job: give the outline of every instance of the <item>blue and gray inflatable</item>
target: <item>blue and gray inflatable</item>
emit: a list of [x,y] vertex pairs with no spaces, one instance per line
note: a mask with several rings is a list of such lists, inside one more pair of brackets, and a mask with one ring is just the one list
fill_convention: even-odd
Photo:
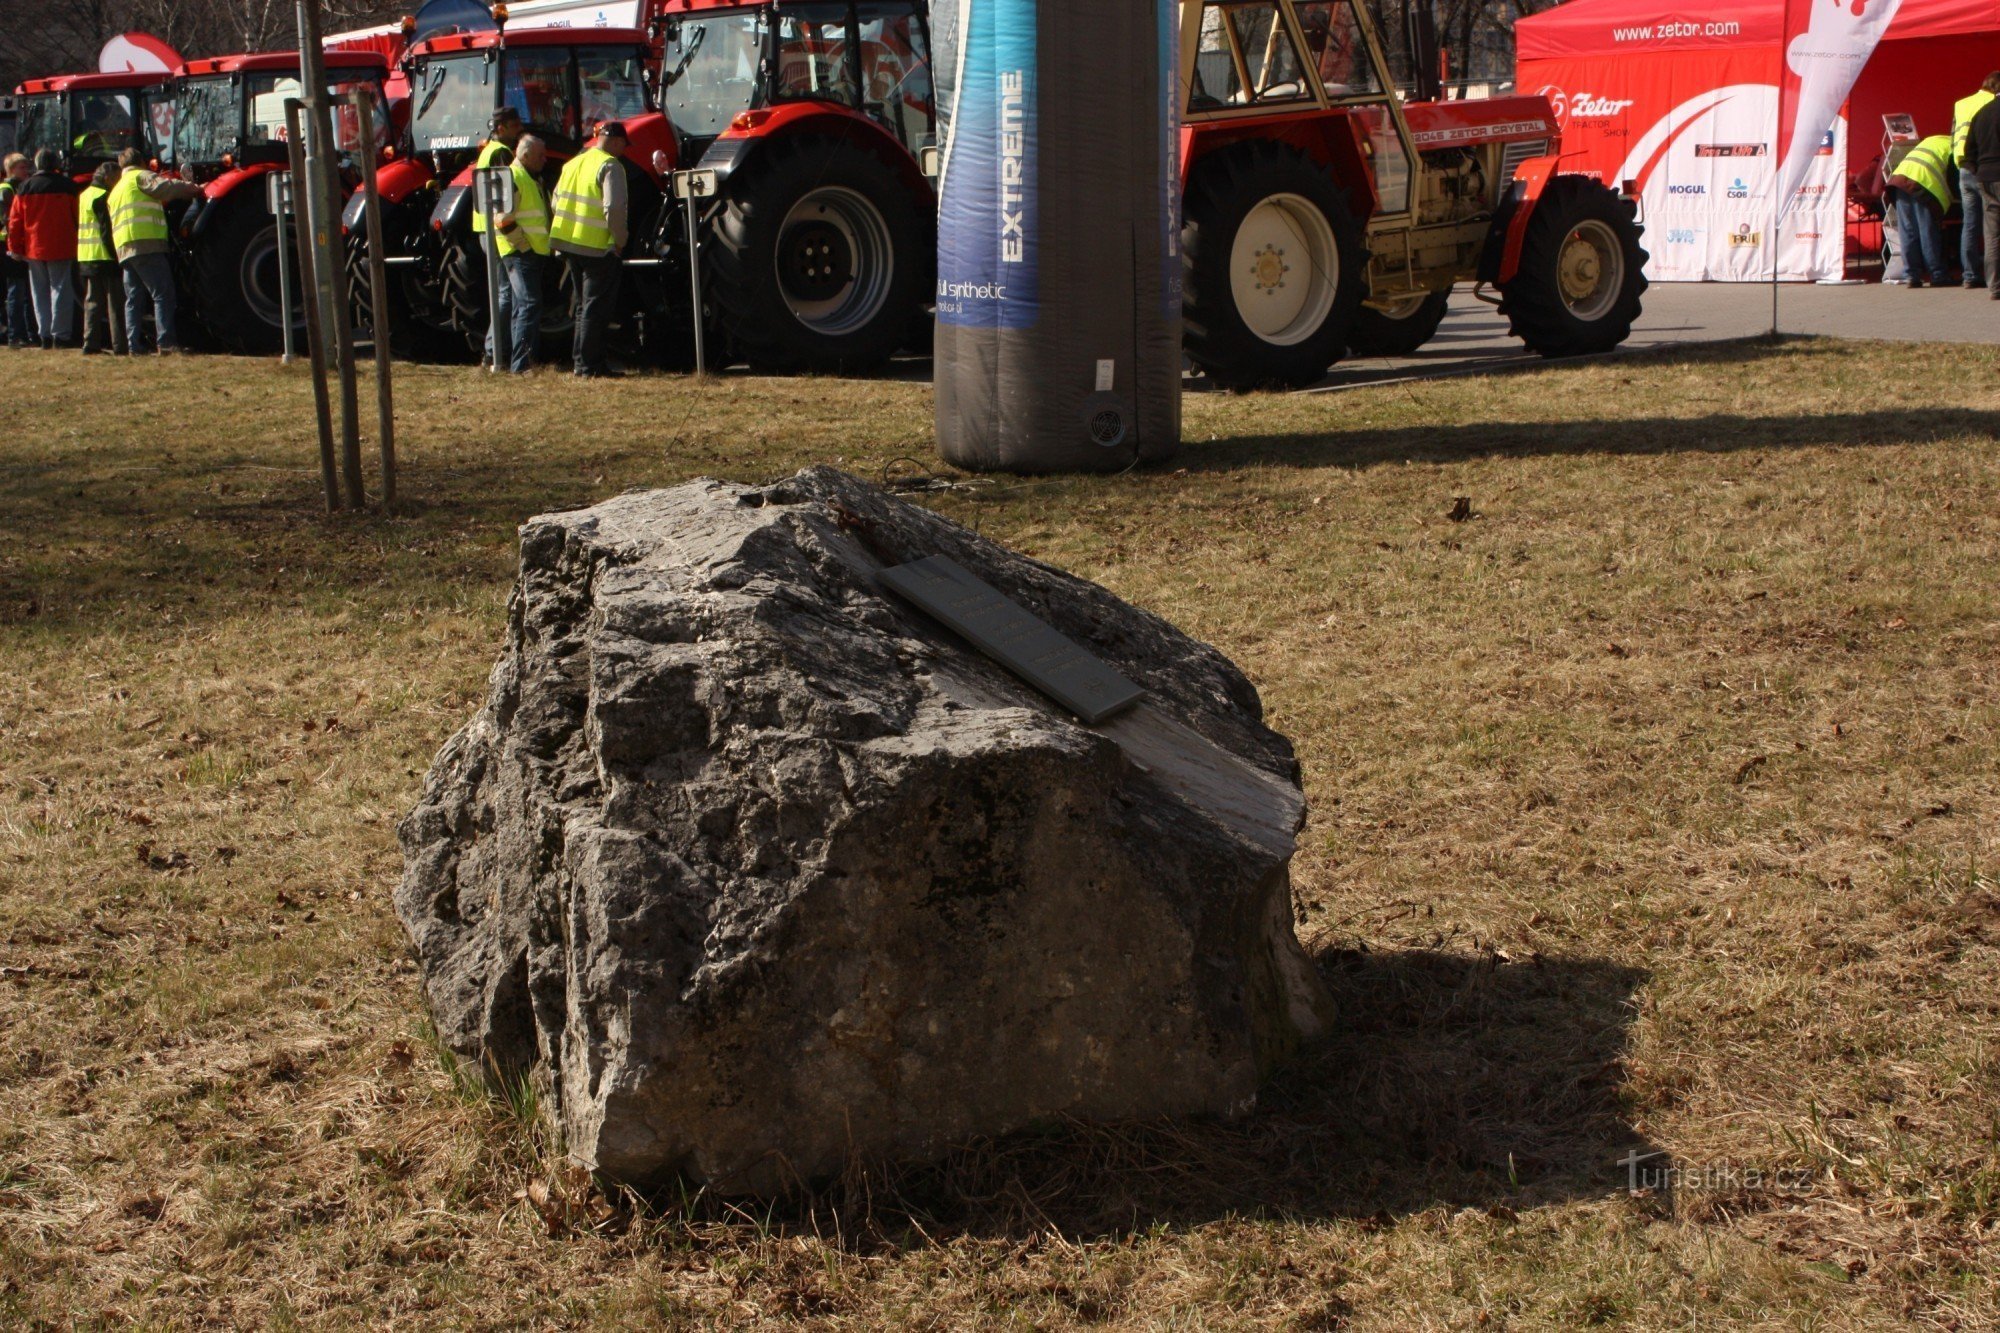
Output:
[[935,376],[939,446],[946,460],[966,468],[1025,472],[1108,471],[1170,456],[1179,447],[1181,376],[1175,5],[1169,0],[938,0],[932,8],[942,136]]

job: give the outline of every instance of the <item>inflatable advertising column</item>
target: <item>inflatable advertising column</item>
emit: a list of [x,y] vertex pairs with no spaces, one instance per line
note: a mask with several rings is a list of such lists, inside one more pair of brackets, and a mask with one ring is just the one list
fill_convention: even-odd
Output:
[[935,374],[938,442],[945,460],[969,469],[1025,472],[1110,471],[1170,456],[1179,444],[1181,370],[1175,10],[1172,0],[938,0],[934,7],[943,137]]

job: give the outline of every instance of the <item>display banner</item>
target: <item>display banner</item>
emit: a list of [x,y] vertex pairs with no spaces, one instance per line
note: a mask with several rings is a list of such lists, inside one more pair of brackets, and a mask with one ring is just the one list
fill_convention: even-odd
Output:
[[1809,182],[1821,138],[1838,115],[1888,27],[1901,8],[1903,0],[1785,0],[1783,45],[1788,69],[1780,136],[1785,148],[1777,178],[1779,217],[1784,217],[1801,202],[1796,192]]
[[952,84],[949,136],[942,166],[938,266],[937,317],[941,323],[977,328],[1031,329],[1039,320],[1038,171],[1037,7],[1034,0],[962,0],[958,22],[957,68]]

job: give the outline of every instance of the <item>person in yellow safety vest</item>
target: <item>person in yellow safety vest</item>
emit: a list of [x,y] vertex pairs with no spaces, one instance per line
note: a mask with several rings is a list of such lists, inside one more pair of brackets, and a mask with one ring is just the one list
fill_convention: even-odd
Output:
[[117,183],[121,172],[113,162],[99,165],[89,186],[79,195],[77,261],[83,288],[83,355],[97,355],[108,351],[122,356],[127,352],[120,273],[113,241],[108,202],[110,188]]
[[[535,364],[539,343],[543,281],[551,253],[550,218],[539,176],[546,164],[545,144],[535,136],[523,135],[517,143],[511,165],[515,199],[512,211],[497,216],[495,243],[503,274],[498,293],[499,305],[491,325],[509,329],[509,369],[516,374],[526,374]],[[491,334],[489,330],[489,359],[491,354]]]
[[600,125],[592,145],[565,166],[552,199],[551,248],[563,256],[570,270],[576,298],[574,373],[582,378],[614,378],[619,375],[605,361],[603,349],[606,332],[613,316],[622,272],[622,253],[627,240],[627,178],[623,154],[628,142],[624,124],[612,121]]
[[120,174],[107,199],[113,244],[123,269],[128,353],[135,356],[142,354],[144,319],[149,301],[154,319],[154,350],[163,355],[179,351],[176,322],[177,299],[170,257],[170,233],[165,204],[199,196],[203,191],[192,183],[170,180],[146,168],[140,151],[128,147],[117,157]]
[[26,264],[8,251],[7,216],[19,187],[31,174],[31,166],[26,154],[12,153],[4,158],[4,177],[0,177],[0,280],[5,287],[6,344],[12,348],[40,347],[40,337],[33,318],[29,273]]
[[1942,220],[1952,201],[1951,182],[1953,178],[1952,138],[1948,135],[1932,135],[1894,157],[1886,171],[1885,184],[1895,191],[1898,210],[1898,230],[1906,253],[1910,289],[1921,289],[1927,270],[1934,288],[1949,284],[1948,262],[1943,241]]
[[2000,93],[2000,70],[1988,75],[1977,92],[1956,102],[1954,111],[1953,156],[1958,168],[1962,209],[1961,253],[1963,286],[1969,290],[1986,286],[1985,251],[1983,240],[1985,199],[1968,154],[1968,136],[1973,118]]
[[[493,113],[489,125],[489,138],[482,146],[474,165],[476,171],[513,163],[518,143],[525,132],[520,112],[511,106],[503,106]],[[475,208],[473,219],[474,234],[483,235],[488,228],[484,213]]]

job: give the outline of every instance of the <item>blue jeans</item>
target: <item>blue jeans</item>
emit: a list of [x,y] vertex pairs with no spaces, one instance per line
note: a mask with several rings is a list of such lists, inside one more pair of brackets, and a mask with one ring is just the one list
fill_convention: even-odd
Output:
[[123,261],[128,345],[131,354],[138,355],[143,351],[143,325],[149,302],[154,318],[157,349],[168,350],[178,348],[176,320],[176,294],[170,257],[163,253],[138,255]]
[[1983,240],[1985,201],[1978,177],[1972,171],[1961,171],[1961,196],[1963,216],[1961,243],[1961,257],[1964,280],[1969,285],[1985,285],[1984,247]]
[[77,327],[77,312],[73,282],[73,263],[69,261],[44,261],[28,260],[28,266],[35,317],[45,344],[68,346],[74,345]]
[[1909,190],[1898,190],[1899,232],[1907,257],[1910,280],[1915,284],[1928,276],[1933,282],[1941,284],[1948,281],[1948,261],[1944,246],[1940,210],[1930,197],[1919,198]]
[[501,259],[503,280],[499,289],[499,309],[495,320],[509,328],[510,371],[525,374],[536,362],[541,324],[542,286],[548,259],[538,253],[507,255]]
[[6,317],[6,340],[10,343],[30,343],[39,341],[39,333],[34,320],[29,275],[26,262],[10,256],[0,256],[0,273],[4,273]]

